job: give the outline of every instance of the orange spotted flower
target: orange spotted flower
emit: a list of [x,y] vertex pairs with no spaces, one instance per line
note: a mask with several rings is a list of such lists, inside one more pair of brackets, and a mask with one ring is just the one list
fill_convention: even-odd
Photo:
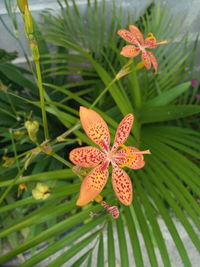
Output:
[[141,51],[142,55],[142,61],[144,61],[145,65],[145,66],[148,70],[151,68],[152,64],[157,74],[158,66],[158,64],[156,59],[152,52],[151,52],[145,49],[153,49],[157,47],[158,45],[162,44],[166,44],[167,42],[166,40],[161,42],[157,42],[156,39],[152,33],[148,33],[148,37],[145,39],[140,31],[137,27],[133,25],[129,25],[129,29],[130,31],[123,29],[119,30],[118,33],[124,40],[134,45],[127,45],[123,47],[121,52],[120,54],[124,56],[129,58],[133,58],[137,56]]
[[[134,147],[127,147],[123,144],[127,139],[131,130],[134,118],[132,114],[126,115],[120,123],[117,130],[112,148],[110,150],[110,136],[107,124],[101,117],[99,114],[92,110],[81,106],[80,109],[80,118],[83,128],[90,139],[100,147],[100,149],[92,146],[87,146],[74,149],[70,152],[70,160],[75,164],[82,167],[95,168],[90,171],[82,183],[79,197],[76,204],[79,206],[85,205],[96,198],[102,191],[107,181],[109,174],[108,168],[110,163],[112,164],[112,184],[116,195],[121,202],[125,205],[130,205],[132,201],[132,186],[131,181],[127,173],[121,168],[126,166],[132,169],[141,169],[144,165],[143,154],[150,154],[149,150],[141,151]],[[121,146],[123,149],[118,150]]]

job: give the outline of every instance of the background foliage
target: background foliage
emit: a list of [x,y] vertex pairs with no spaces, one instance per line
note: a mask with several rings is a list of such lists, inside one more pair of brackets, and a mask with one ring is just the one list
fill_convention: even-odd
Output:
[[[162,218],[172,238],[184,265],[192,266],[191,259],[177,230],[174,218],[178,219],[196,247],[199,251],[200,243],[198,234],[200,229],[198,200],[199,194],[199,168],[200,134],[198,130],[199,99],[194,98],[198,88],[198,83],[194,89],[190,84],[194,63],[196,44],[192,45],[185,34],[179,44],[174,47],[173,42],[180,31],[181,20],[173,20],[173,26],[169,27],[173,19],[169,13],[161,9],[159,4],[150,6],[138,20],[112,3],[104,1],[100,4],[96,1],[92,4],[89,0],[83,15],[75,3],[70,7],[67,0],[63,6],[58,0],[62,12],[58,15],[46,10],[42,15],[44,22],[41,26],[35,23],[42,61],[43,75],[51,141],[69,128],[69,139],[61,143],[52,142],[52,149],[64,159],[68,159],[69,150],[80,145],[76,142],[80,140],[85,144],[90,144],[90,140],[85,135],[81,129],[72,130],[79,118],[78,111],[80,104],[89,107],[127,61],[119,54],[124,42],[116,34],[117,30],[132,24],[137,24],[144,34],[152,31],[158,40],[168,40],[170,44],[158,47],[154,52],[159,63],[159,76],[146,69],[127,75],[110,87],[108,91],[94,109],[102,115],[109,125],[113,139],[118,122],[126,113],[133,113],[136,119],[136,125],[127,143],[129,145],[137,145],[141,150],[150,148],[152,155],[145,157],[146,165],[142,170],[128,172],[132,179],[134,190],[134,201],[130,207],[124,207],[115,198],[110,182],[102,194],[108,202],[120,206],[120,217],[115,222],[108,213],[96,218],[90,218],[88,213],[102,211],[102,207],[93,203],[83,208],[76,207],[75,203],[80,186],[80,180],[70,169],[52,156],[41,153],[34,159],[21,177],[15,178],[25,161],[25,157],[35,145],[29,140],[23,125],[28,118],[36,120],[40,122],[39,141],[43,142],[42,124],[38,91],[35,79],[34,68],[30,71],[12,64],[9,55],[0,62],[0,75],[2,82],[0,94],[1,128],[1,156],[5,155],[12,159],[7,169],[3,161],[0,169],[1,177],[0,186],[2,195],[10,185],[10,190],[0,208],[1,248],[8,244],[9,250],[0,257],[0,262],[3,263],[17,256],[24,262],[20,266],[34,266],[51,256],[45,266],[60,266],[69,261],[70,266],[91,266],[97,256],[96,266],[102,266],[107,260],[109,266],[115,266],[115,260],[120,258],[121,266],[130,266],[130,259],[134,256],[135,266],[144,267],[144,253],[141,249],[141,241],[145,244],[151,266],[160,266],[158,260],[159,254],[164,266],[171,266],[170,254],[159,223]],[[51,189],[51,196],[45,200],[35,200],[30,194],[37,181],[42,181],[48,184]],[[26,183],[28,190],[18,195],[19,183]],[[25,133],[17,136],[13,129],[20,129]],[[134,94],[137,87],[140,97],[136,99]],[[130,241],[132,251],[128,251],[127,245]],[[54,52],[49,48],[49,44],[54,44]],[[120,255],[115,254],[119,247]]]

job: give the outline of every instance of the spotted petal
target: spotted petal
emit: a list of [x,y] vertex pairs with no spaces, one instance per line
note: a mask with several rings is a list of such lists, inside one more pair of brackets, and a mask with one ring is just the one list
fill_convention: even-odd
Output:
[[156,43],[156,39],[153,37],[148,37],[145,41],[145,48],[153,49],[156,48],[157,44]]
[[133,115],[131,113],[129,114],[128,114],[123,118],[118,127],[115,137],[114,143],[112,149],[113,152],[117,150],[120,145],[124,143],[127,139],[130,133],[134,119]]
[[80,194],[76,204],[79,206],[83,206],[94,200],[101,192],[105,185],[106,184],[109,173],[108,172],[108,168],[103,170],[102,169],[102,165],[99,165],[90,172],[86,177],[82,183],[80,191]]
[[[132,158],[130,158],[125,149],[122,149],[115,153],[114,158],[114,162],[120,166],[126,165],[128,168],[135,169],[139,169],[143,167],[144,167],[145,164],[143,155],[141,154],[134,154],[134,152],[140,152],[137,148],[128,146],[130,147],[127,147],[130,152],[132,156]],[[126,164],[129,162],[130,162],[130,164]]]
[[108,151],[110,143],[110,136],[107,124],[106,123],[99,114],[92,110],[81,106],[80,109],[80,119],[83,127],[86,133],[91,140],[97,144],[104,150]]
[[132,58],[136,57],[139,53],[140,52],[140,48],[136,47],[133,45],[127,45],[123,47],[121,52],[119,53],[125,57]]
[[152,52],[148,51],[148,55],[150,59],[152,64],[154,67],[156,74],[158,69],[158,64],[156,59]]
[[124,29],[121,29],[117,32],[119,36],[120,34],[120,38],[121,37],[126,41],[133,44],[138,45],[139,45],[139,43],[136,37],[133,33],[129,31]]
[[133,33],[136,38],[140,43],[143,47],[144,44],[144,39],[142,34],[139,29],[135,26],[133,25],[129,25],[129,28],[132,33]]
[[88,167],[90,168],[95,167],[101,163],[104,159],[105,158],[105,154],[98,149],[98,148],[90,146],[86,146],[86,147],[77,148],[72,150],[70,153],[69,157],[72,162],[76,165],[83,167]]
[[132,201],[132,185],[131,180],[127,173],[116,165],[113,166],[112,183],[115,193],[120,201],[121,202],[125,205],[130,205]]
[[146,70],[147,68],[149,70],[151,67],[151,60],[148,53],[150,51],[143,51],[142,54],[142,61],[146,62],[145,63]]

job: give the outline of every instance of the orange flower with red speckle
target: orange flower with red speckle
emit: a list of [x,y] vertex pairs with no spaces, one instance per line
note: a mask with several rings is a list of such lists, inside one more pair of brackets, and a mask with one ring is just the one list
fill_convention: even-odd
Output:
[[[89,146],[73,149],[70,153],[70,160],[75,164],[81,167],[93,168],[86,177],[82,183],[79,197],[76,204],[79,206],[85,205],[96,198],[102,191],[107,181],[109,173],[108,168],[111,162],[113,170],[112,175],[112,184],[116,195],[121,202],[125,205],[130,205],[132,201],[132,185],[131,180],[127,173],[121,168],[126,166],[132,169],[139,169],[143,167],[145,163],[142,154],[149,154],[150,150],[140,151],[134,147],[127,147],[123,144],[127,139],[130,133],[134,119],[133,115],[131,114],[126,115],[120,123],[117,130],[112,148],[110,150],[110,136],[107,124],[106,123],[99,114],[92,110],[84,107],[80,107],[80,120],[85,131],[89,138],[101,148],[99,149],[93,146]],[[123,149],[118,150],[121,146]]]
[[157,74],[158,66],[158,64],[156,59],[152,52],[151,52],[145,49],[153,49],[162,44],[166,44],[167,42],[166,40],[161,42],[157,42],[156,39],[152,33],[148,33],[148,37],[145,39],[140,31],[137,27],[133,25],[129,25],[129,29],[130,31],[123,29],[119,30],[118,33],[124,40],[134,45],[127,45],[123,47],[121,52],[120,54],[124,56],[129,58],[133,58],[137,56],[141,51],[142,55],[141,58],[145,63],[145,67],[149,70],[153,64],[153,66]]

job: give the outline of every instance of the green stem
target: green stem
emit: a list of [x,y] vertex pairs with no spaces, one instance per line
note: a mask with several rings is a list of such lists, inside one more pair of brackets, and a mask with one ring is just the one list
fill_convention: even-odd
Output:
[[15,158],[16,159],[17,169],[18,167],[18,172],[20,172],[20,167],[18,159],[17,155],[18,157],[15,144],[14,139],[12,133],[12,129],[11,129],[9,130],[12,144]]
[[108,90],[116,81],[116,79],[117,81],[116,76],[108,85],[100,94],[93,103],[90,107],[91,108],[93,108],[99,101],[102,97]]
[[42,115],[44,130],[45,140],[48,140],[49,138],[48,128],[46,112],[45,106],[44,93],[44,89],[42,83],[42,78],[40,64],[39,60],[35,60],[35,62],[37,77],[38,86],[39,88],[40,100]]
[[70,168],[74,167],[72,166],[74,165],[64,159],[54,152],[53,151],[50,155],[56,159],[61,162],[68,167]]
[[134,104],[135,109],[139,109],[140,108],[142,103],[141,96],[141,92],[138,81],[137,76],[137,74],[135,70],[132,74],[132,75],[131,79],[132,77],[133,90],[131,90],[132,95],[132,99]]
[[15,184],[18,179],[18,177],[19,179],[25,170],[25,168],[22,168],[18,173],[17,175],[10,185],[6,188],[4,192],[0,198],[0,204],[2,203],[5,198],[12,188],[14,184]]

